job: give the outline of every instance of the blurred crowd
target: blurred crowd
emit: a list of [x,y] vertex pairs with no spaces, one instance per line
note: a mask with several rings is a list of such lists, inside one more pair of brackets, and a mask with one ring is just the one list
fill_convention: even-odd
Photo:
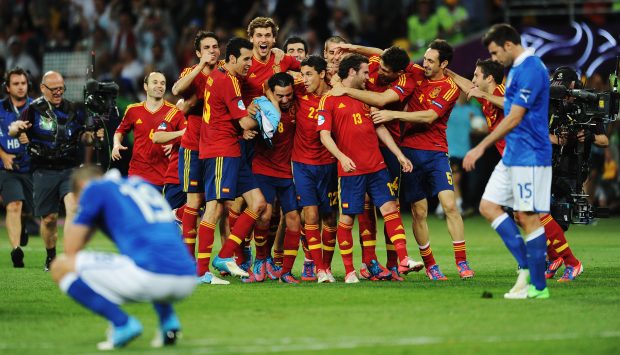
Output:
[[[298,35],[308,41],[308,54],[321,54],[324,39],[333,35],[339,35],[354,43],[383,48],[395,44],[407,49],[414,60],[421,57],[427,43],[436,38],[445,38],[454,46],[471,34],[487,28],[489,24],[502,21],[506,0],[264,0],[206,0],[184,1],[162,0],[60,0],[51,2],[43,0],[0,0],[0,70],[0,75],[17,65],[30,72],[36,97],[45,53],[95,50],[96,56],[95,77],[100,80],[115,80],[121,87],[120,106],[145,98],[141,83],[144,74],[156,69],[163,72],[171,88],[181,69],[194,64],[196,58],[193,46],[194,35],[200,28],[216,32],[224,42],[231,36],[246,36],[247,23],[256,16],[270,16],[279,24],[278,44],[282,44],[290,35]],[[593,151],[591,179],[588,190],[594,203],[618,210],[620,198],[617,169],[619,162],[617,129],[609,127],[611,147]],[[451,155],[464,154],[485,132],[479,128],[482,115],[474,104],[462,100],[454,111],[448,129],[458,133],[467,128],[470,133],[464,140],[461,134],[449,134]],[[464,213],[474,208],[481,194],[480,177],[462,176]],[[585,78],[589,87],[603,89],[606,84],[598,73],[591,78]],[[538,20],[534,16],[520,18],[523,23],[532,24]]]

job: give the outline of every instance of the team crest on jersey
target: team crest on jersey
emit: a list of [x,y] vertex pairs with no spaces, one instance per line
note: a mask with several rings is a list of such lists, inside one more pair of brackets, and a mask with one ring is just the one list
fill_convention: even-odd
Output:
[[317,125],[319,125],[319,126],[325,123],[325,117],[322,115],[318,115],[318,120]]
[[212,86],[213,83],[213,79],[209,76],[207,79],[207,84],[210,86]]
[[281,68],[279,64],[277,65],[272,66],[273,71],[274,73],[278,73],[281,72]]
[[239,100],[237,105],[240,110],[246,110],[246,108],[242,100]]
[[429,95],[431,98],[435,98],[439,95],[441,91],[441,87],[435,87]]

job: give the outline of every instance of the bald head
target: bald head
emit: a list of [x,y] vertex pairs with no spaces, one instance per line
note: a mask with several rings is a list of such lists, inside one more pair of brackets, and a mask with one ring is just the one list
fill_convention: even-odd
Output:
[[53,71],[48,71],[43,75],[42,80],[40,87],[41,91],[48,102],[55,106],[59,105],[62,101],[65,88],[64,80],[61,74],[57,72]]

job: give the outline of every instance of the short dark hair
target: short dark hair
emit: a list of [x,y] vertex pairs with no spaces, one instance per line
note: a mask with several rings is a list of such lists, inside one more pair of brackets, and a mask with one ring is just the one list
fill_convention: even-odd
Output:
[[453,55],[453,49],[450,44],[446,41],[442,39],[435,39],[430,43],[428,48],[436,50],[439,52],[439,62],[441,63],[445,61],[451,62]]
[[200,51],[200,45],[201,41],[205,38],[213,38],[219,44],[220,41],[218,36],[213,32],[201,30],[196,34],[194,41],[194,47],[195,51]]
[[324,51],[327,47],[327,43],[349,43],[347,40],[340,36],[336,35],[335,35],[326,39],[324,43]]
[[307,42],[300,37],[296,36],[292,36],[288,38],[287,38],[283,46],[284,51],[286,52],[288,48],[287,48],[289,44],[292,44],[299,43],[303,44],[304,50],[307,54],[308,50],[308,47]]
[[238,37],[232,37],[228,42],[226,46],[226,62],[228,63],[231,55],[236,58],[240,57],[241,53],[241,49],[243,48],[247,49],[251,51],[253,47],[252,43],[247,39]]
[[391,71],[396,72],[406,69],[410,61],[409,57],[406,51],[401,48],[396,46],[392,46],[384,51],[381,56],[381,60],[383,61],[384,65],[388,67]]
[[146,74],[143,81],[145,85],[146,84],[147,84],[150,76],[155,73],[159,73],[160,74],[166,78],[165,74],[161,71],[155,70]]
[[315,69],[318,74],[319,72],[319,74],[327,69],[327,63],[325,59],[317,55],[310,55],[302,60],[300,66],[301,67],[305,66],[309,66]]
[[267,83],[269,87],[272,91],[274,91],[276,86],[285,87],[294,85],[294,78],[289,74],[285,72],[280,72],[273,75],[269,78]]
[[369,63],[368,58],[359,54],[349,54],[341,60],[338,70],[338,74],[341,79],[347,79],[348,75],[350,69],[354,69],[355,71],[359,71],[362,63]]
[[11,76],[16,75],[20,76],[21,75],[25,76],[27,83],[29,91],[30,89],[30,80],[28,74],[23,68],[19,67],[15,67],[5,73],[4,80],[4,84],[7,89],[10,85],[10,82]]
[[511,42],[517,45],[521,45],[521,40],[520,35],[516,29],[508,24],[503,23],[494,25],[489,29],[483,37],[482,42],[485,47],[489,46],[492,41],[498,46],[503,47],[506,42]]
[[478,59],[475,66],[480,67],[484,79],[490,75],[492,76],[496,84],[500,85],[503,81],[504,75],[504,67],[499,63],[490,59],[483,59],[485,60]]

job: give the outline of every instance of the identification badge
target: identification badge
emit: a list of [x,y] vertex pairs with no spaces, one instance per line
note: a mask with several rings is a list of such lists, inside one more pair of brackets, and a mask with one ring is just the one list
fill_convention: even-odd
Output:
[[56,129],[56,120],[47,117],[41,116],[40,118],[39,125],[40,129],[48,131],[55,131]]

